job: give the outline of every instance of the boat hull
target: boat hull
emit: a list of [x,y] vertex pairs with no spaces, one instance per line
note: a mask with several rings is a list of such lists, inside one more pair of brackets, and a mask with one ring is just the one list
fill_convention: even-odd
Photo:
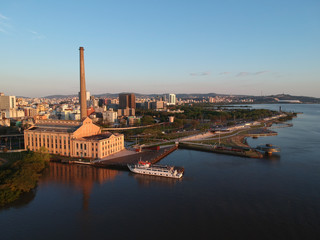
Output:
[[153,167],[143,167],[139,168],[137,165],[131,164],[129,164],[127,165],[130,171],[134,173],[148,175],[163,177],[174,178],[180,178],[183,176],[183,172],[171,171],[162,171],[154,169],[151,168]]

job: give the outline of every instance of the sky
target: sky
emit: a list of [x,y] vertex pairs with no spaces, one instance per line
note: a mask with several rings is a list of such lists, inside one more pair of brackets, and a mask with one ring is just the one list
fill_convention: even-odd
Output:
[[320,0],[314,0],[179,0],[79,0],[75,1],[69,0],[0,0],[0,91],[8,95],[35,97],[59,94],[76,94],[79,90],[79,47],[84,46],[86,81],[87,90],[92,94],[130,92],[146,94],[177,93],[206,93],[258,95],[287,94],[305,96],[320,97]]

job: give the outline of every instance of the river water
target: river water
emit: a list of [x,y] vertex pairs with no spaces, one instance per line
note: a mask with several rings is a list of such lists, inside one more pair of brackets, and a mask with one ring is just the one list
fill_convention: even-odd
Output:
[[[309,239],[320,239],[320,160],[319,156],[320,138],[320,105],[289,105],[282,105],[282,110],[304,112],[292,120],[293,127],[275,129],[279,136],[248,139],[249,144],[253,146],[260,144],[271,143],[281,147],[281,153],[265,159],[253,159],[187,150],[177,150],[161,161],[162,164],[171,164],[185,167],[185,176],[180,180],[156,177],[136,175],[125,171],[98,169],[84,166],[53,164],[43,177],[35,191],[26,195],[18,202],[4,209],[0,209],[0,239],[165,239]],[[267,108],[277,110],[280,105],[256,105],[255,108]]]

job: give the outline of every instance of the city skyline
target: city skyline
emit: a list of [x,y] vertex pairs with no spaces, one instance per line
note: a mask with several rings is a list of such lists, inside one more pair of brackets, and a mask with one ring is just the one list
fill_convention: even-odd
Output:
[[252,1],[230,1],[222,3],[215,1],[125,1],[114,1],[86,3],[77,1],[44,3],[33,1],[26,3],[22,1],[4,1],[0,10],[0,49],[1,53],[0,64],[1,91],[8,95],[36,97],[73,94],[79,91],[78,86],[79,81],[78,50],[79,46],[85,47],[87,90],[94,94],[109,93],[136,92],[145,94],[180,93],[209,93],[243,95],[270,95],[283,93],[293,95],[320,97],[319,65],[320,61],[319,49],[320,28],[319,1],[266,1],[257,3]]

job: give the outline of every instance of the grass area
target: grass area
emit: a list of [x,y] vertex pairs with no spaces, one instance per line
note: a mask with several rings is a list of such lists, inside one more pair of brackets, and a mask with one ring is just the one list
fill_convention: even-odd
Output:
[[[151,134],[143,136],[139,136],[138,141],[139,144],[150,144],[154,142],[168,141],[185,137],[190,136],[202,133],[199,131],[187,131],[185,132],[161,134]],[[134,141],[137,138],[131,138],[130,140]],[[166,145],[167,143],[168,142],[164,142],[163,145]]]
[[170,140],[184,137],[191,136],[196,134],[200,134],[202,132],[198,131],[185,131],[187,132],[173,133],[169,133],[162,136],[163,139]]
[[[220,141],[220,145],[228,146],[233,147],[245,147],[243,146],[239,146],[246,143],[242,142],[240,142],[235,140],[232,138],[228,138],[226,139],[221,139]],[[194,143],[199,143],[213,145],[219,145],[219,140],[203,140],[201,141],[194,141]],[[240,144],[241,143],[243,144]]]
[[[154,146],[166,146],[173,145],[176,143],[172,141],[168,141],[168,142],[161,143],[159,144],[155,144]],[[152,143],[151,141],[148,145],[148,147],[152,147],[153,146]]]

